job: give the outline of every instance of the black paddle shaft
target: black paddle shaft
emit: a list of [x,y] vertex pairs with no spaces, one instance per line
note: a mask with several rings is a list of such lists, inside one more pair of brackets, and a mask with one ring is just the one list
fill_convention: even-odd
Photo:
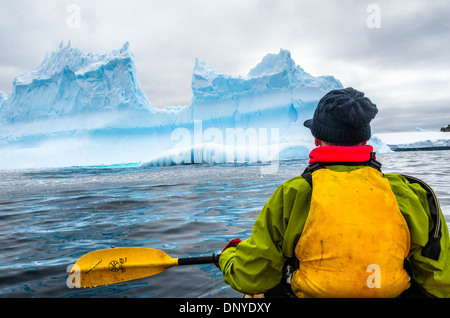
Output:
[[211,256],[198,257],[184,258],[179,258],[178,261],[178,265],[194,265],[199,264],[218,263],[218,261],[219,255],[217,255],[213,253]]

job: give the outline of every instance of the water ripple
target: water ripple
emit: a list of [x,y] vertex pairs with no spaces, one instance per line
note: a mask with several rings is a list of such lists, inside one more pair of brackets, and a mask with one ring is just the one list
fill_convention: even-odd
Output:
[[[101,167],[78,167],[58,169],[0,171],[0,297],[242,297],[224,284],[222,274],[215,266],[205,265],[175,268],[153,277],[127,283],[89,289],[71,289],[66,286],[67,267],[83,255],[94,250],[123,246],[141,246],[161,249],[173,257],[201,256],[220,251],[229,240],[236,237],[244,239],[250,236],[255,219],[269,197],[281,183],[302,173],[307,164],[306,159],[281,162],[278,172],[272,175],[261,175],[260,166],[247,164],[200,165],[171,167],[139,168],[133,166]],[[382,154],[377,158],[383,162],[385,171],[411,174],[423,179],[435,188],[448,222],[450,221],[450,202],[449,169],[445,167],[450,151]]]

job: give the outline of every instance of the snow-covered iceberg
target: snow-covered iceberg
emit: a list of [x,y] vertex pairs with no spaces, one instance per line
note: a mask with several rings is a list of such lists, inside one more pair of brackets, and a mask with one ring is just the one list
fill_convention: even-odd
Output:
[[313,77],[293,62],[289,51],[281,50],[278,54],[269,54],[244,77],[234,77],[215,71],[202,61],[196,60],[192,78],[193,97],[189,106],[194,124],[189,129],[177,128],[172,135],[172,139],[181,140],[165,152],[157,154],[141,163],[142,166],[164,165],[182,163],[252,161],[267,161],[297,158],[306,158],[314,145],[309,130],[303,127],[303,122],[312,115],[319,99],[329,90],[342,88],[342,83],[330,76]]
[[1,112],[3,121],[11,123],[44,119],[59,118],[71,115],[114,111],[119,110],[150,110],[150,103],[140,88],[132,55],[127,42],[121,49],[105,54],[84,54],[79,50],[70,46],[70,42],[65,48],[61,43],[59,50],[47,56],[34,70],[26,72],[16,77],[13,83],[13,91],[4,103]]
[[[192,98],[190,104],[182,106],[153,107],[140,87],[133,55],[127,43],[120,49],[100,54],[85,54],[69,44],[50,54],[33,70],[20,75],[13,81],[13,88],[10,94],[0,93],[0,169],[41,167],[100,165],[127,163],[133,162],[145,166],[184,164],[204,162],[269,161],[307,157],[310,150],[314,147],[309,130],[303,127],[304,120],[311,117],[319,99],[330,90],[342,88],[341,82],[331,76],[313,77],[293,62],[289,51],[283,50],[276,54],[269,54],[245,76],[230,76],[216,71],[200,60],[196,60],[192,77]],[[379,150],[386,146],[377,138],[370,141]]]
[[404,132],[388,133],[378,134],[374,137],[379,139],[382,143],[386,145],[393,151],[406,151],[429,150],[445,150],[450,149],[450,132],[430,131],[417,130],[413,132]]
[[192,119],[188,107],[159,109],[152,106],[147,97],[140,87],[133,55],[127,42],[121,49],[101,54],[85,53],[73,47],[69,43],[50,54],[33,70],[20,75],[13,81],[13,88],[10,94],[0,93],[0,169],[19,168],[108,164],[140,161],[154,153],[167,150],[167,146],[164,141],[176,125],[183,125]]

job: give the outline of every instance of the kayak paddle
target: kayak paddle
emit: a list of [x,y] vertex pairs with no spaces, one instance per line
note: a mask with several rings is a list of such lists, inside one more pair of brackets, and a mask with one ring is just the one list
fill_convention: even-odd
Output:
[[76,287],[90,287],[113,284],[156,275],[174,266],[216,263],[218,259],[218,255],[213,254],[210,256],[186,258],[172,258],[162,251],[157,249],[134,247],[125,247],[100,250],[89,253],[81,257],[72,268],[68,282],[72,284]]

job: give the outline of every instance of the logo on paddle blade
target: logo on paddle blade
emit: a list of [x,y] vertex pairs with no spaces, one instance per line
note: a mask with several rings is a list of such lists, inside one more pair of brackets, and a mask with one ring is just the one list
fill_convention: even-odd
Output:
[[115,272],[119,272],[120,270],[123,274],[126,270],[124,265],[127,261],[127,259],[126,257],[124,258],[120,258],[119,261],[115,260],[113,260],[109,263],[108,267],[110,271]]

